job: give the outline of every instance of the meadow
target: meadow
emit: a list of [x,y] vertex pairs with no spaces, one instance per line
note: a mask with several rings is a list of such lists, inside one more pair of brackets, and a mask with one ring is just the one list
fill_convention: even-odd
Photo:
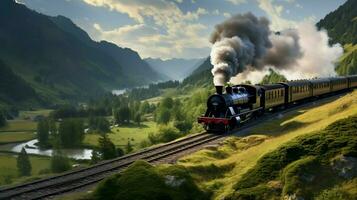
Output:
[[[158,128],[155,122],[150,121],[148,122],[142,122],[140,126],[136,124],[120,125],[122,126],[112,128],[111,133],[107,133],[112,142],[117,146],[122,148],[126,146],[129,140],[131,145],[133,145],[134,149],[136,149],[140,148],[140,143],[143,141],[148,139],[149,132],[150,133],[157,132]],[[86,134],[85,138],[83,142],[85,145],[94,146],[98,146],[98,140],[100,136],[99,134],[92,133],[90,134]]]
[[[16,166],[16,154],[8,154],[0,153],[0,185],[9,184],[13,183],[13,181],[20,182],[25,181],[23,180],[27,179],[31,177],[18,177],[18,174]],[[42,174],[40,173],[45,171],[43,170],[48,170],[50,167],[50,158],[48,157],[29,155],[30,160],[32,167],[31,179],[35,179],[33,178]]]

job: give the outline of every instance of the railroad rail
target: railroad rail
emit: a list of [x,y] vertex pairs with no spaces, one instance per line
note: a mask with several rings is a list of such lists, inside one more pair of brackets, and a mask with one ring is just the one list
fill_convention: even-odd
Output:
[[[107,177],[121,171],[137,160],[141,159],[151,163],[156,163],[161,161],[168,157],[180,154],[202,146],[210,142],[216,141],[225,137],[236,131],[236,129],[228,134],[222,135],[211,134],[206,132],[204,132],[189,136],[164,144],[149,148],[111,160],[101,162],[87,168],[79,169],[75,170],[51,177],[11,187],[0,189],[0,199],[25,199],[29,200],[38,199],[42,199],[58,195],[69,192],[95,184]],[[317,102],[332,98],[336,96],[336,95],[326,98],[322,98],[316,101],[296,105],[284,110],[266,114],[257,120],[251,120],[238,129],[242,131],[262,122],[266,120],[302,107],[311,104],[313,105]]]
[[12,187],[0,189],[0,199],[42,199],[51,196],[67,192],[96,183],[107,177],[124,169],[138,159],[145,160],[151,163],[167,157],[204,144],[222,137],[222,135],[216,135],[203,132],[161,145],[150,148],[114,159],[102,162],[87,168],[80,169],[72,171],[59,175]]

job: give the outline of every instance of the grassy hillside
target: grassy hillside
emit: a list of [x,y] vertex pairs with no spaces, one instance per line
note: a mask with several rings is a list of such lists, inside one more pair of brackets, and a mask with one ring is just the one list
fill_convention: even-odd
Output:
[[[157,199],[155,195],[166,194],[165,198],[173,198],[171,191],[175,187],[177,197],[186,199],[189,194],[198,195],[196,199],[204,198],[209,199],[264,199],[299,198],[310,199],[314,197],[318,199],[352,199],[356,196],[357,178],[357,134],[357,100],[357,90],[355,92],[345,95],[332,102],[327,100],[317,107],[308,107],[279,116],[261,124],[250,131],[240,133],[250,135],[243,137],[230,137],[217,147],[210,147],[180,159],[176,165],[161,165],[154,167],[142,162],[135,164],[123,173],[109,178],[102,182],[92,195],[85,195],[85,199],[121,199],[125,193],[131,198],[138,199]],[[133,188],[130,186],[140,184],[140,187]],[[184,187],[184,183],[189,184],[189,188]],[[84,198],[76,196],[71,198]],[[176,175],[177,170],[181,173]]]
[[344,50],[345,52],[341,58],[339,60],[338,65],[336,69],[336,72],[340,75],[346,75],[353,74],[357,74],[357,44],[353,45],[352,44],[348,44],[344,46]]
[[[314,108],[301,109],[290,114],[273,119],[260,125],[249,132],[250,136],[243,138],[233,138],[226,141],[226,145],[219,148],[207,149],[182,159],[179,163],[193,170],[193,172],[198,173],[197,179],[203,187],[214,191],[214,197],[219,199],[232,193],[234,185],[248,170],[253,168],[261,157],[267,153],[279,148],[283,144],[297,137],[322,130],[329,125],[337,120],[352,116],[357,114],[357,102],[355,99],[357,96],[357,90],[333,102]],[[212,170],[213,174],[207,177],[205,170]],[[202,174],[199,173],[202,170]]]

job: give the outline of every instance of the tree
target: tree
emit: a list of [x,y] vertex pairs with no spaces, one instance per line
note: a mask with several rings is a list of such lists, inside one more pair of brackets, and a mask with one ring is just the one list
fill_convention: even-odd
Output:
[[262,80],[260,84],[268,84],[282,82],[287,81],[287,80],[284,75],[280,74],[276,72],[272,69],[270,67],[269,72],[269,74],[265,75]]
[[17,158],[17,164],[18,172],[20,176],[29,176],[31,175],[31,171],[32,169],[30,161],[27,153],[24,147],[21,151]]
[[166,108],[160,108],[158,111],[158,113],[156,117],[156,120],[158,124],[166,124],[164,125],[168,124],[169,120],[170,122],[171,115],[170,111]]
[[0,127],[4,127],[5,126],[7,122],[6,121],[6,116],[4,112],[0,110]]
[[187,121],[175,121],[174,126],[175,127],[179,130],[180,130],[181,133],[185,133],[192,129],[192,123]]
[[101,160],[101,156],[99,152],[100,151],[94,150],[92,151],[91,160],[91,164],[96,164],[97,163]]
[[173,99],[169,97],[165,97],[161,102],[160,106],[165,108],[169,108],[169,109],[173,107],[174,103]]
[[59,126],[58,135],[61,146],[66,147],[75,147],[81,144],[84,138],[84,127],[83,122],[82,120],[74,119],[64,119],[60,124]]
[[55,173],[60,173],[71,169],[72,168],[70,162],[69,158],[64,155],[59,151],[54,151],[52,155],[51,160],[50,167],[51,165],[51,171]]
[[98,140],[99,146],[99,150],[101,154],[101,157],[103,160],[110,159],[117,157],[117,151],[115,146],[106,134],[103,134]]
[[150,133],[148,137],[149,140],[151,144],[164,143],[171,141],[175,139],[176,139],[181,136],[181,135],[178,130],[174,127],[166,126],[162,126],[161,128],[160,126],[158,133],[154,134],[155,133]]
[[143,113],[150,113],[151,109],[150,108],[150,104],[146,101],[145,101],[141,104],[140,108],[140,112]]
[[106,133],[110,132],[110,124],[108,120],[104,117],[90,117],[89,120],[89,127],[94,130],[99,132],[100,133]]
[[51,119],[49,121],[49,132],[50,132],[52,136],[56,136],[58,133],[57,134],[58,129],[57,131],[57,126],[55,120]]
[[124,106],[115,111],[114,116],[116,123],[129,123],[130,121],[130,110],[128,106]]
[[39,121],[37,125],[37,135],[38,141],[40,146],[43,147],[47,146],[49,143],[49,124],[48,120],[44,119],[43,119]]
[[129,153],[132,151],[133,151],[133,147],[129,140],[128,141],[126,147],[126,152]]
[[141,120],[141,113],[137,112],[135,115],[134,120],[138,125],[139,126],[140,126]]

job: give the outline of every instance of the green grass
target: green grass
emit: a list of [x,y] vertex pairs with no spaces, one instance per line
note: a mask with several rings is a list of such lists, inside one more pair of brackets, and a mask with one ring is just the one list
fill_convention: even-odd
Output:
[[28,141],[33,139],[37,137],[36,136],[33,132],[0,132],[0,144],[2,144],[12,142],[17,142]]
[[[155,122],[143,122],[141,126],[140,127],[136,125],[133,124],[120,126],[121,127],[116,127],[112,129],[112,133],[107,134],[111,140],[116,146],[123,147],[130,141],[131,144],[134,145],[134,148],[138,149],[139,147],[140,142],[147,139],[149,134],[150,133],[155,132],[159,129],[158,128]],[[84,141],[84,144],[93,146],[97,146],[98,142],[99,134],[86,134]]]
[[43,110],[27,111],[20,111],[19,116],[20,119],[25,119],[32,118],[36,116],[41,115],[46,117],[50,115],[49,114],[54,110],[46,109],[41,109]]
[[29,120],[10,120],[6,123],[8,124],[4,127],[0,128],[0,132],[15,132],[32,131],[36,131],[37,127],[37,122],[36,122]]
[[134,199],[143,200],[167,199],[178,200],[185,200],[194,199],[198,200],[203,199],[207,199],[207,195],[198,188],[194,183],[191,177],[185,168],[177,166],[163,166],[159,168],[156,168],[149,164],[143,161],[137,161],[122,173],[108,178],[101,183],[99,185],[90,199],[111,199],[130,200]]
[[[16,164],[16,155],[14,154],[5,154],[1,153],[0,156],[0,185],[9,184],[13,182],[23,181],[24,180],[29,178],[31,177],[24,177],[22,178],[18,177],[17,169]],[[32,176],[37,176],[42,170],[49,169],[50,165],[50,158],[48,157],[34,156],[30,155],[30,160],[32,167]]]
[[199,168],[203,170],[213,165],[219,168],[227,168],[227,166],[233,166],[232,169],[222,174],[217,175],[218,178],[206,179],[205,175],[195,174],[194,176],[201,187],[214,191],[213,199],[221,199],[232,193],[234,184],[250,169],[254,167],[259,159],[266,154],[276,149],[285,143],[299,136],[318,131],[323,129],[335,121],[357,114],[357,90],[352,93],[346,95],[332,102],[327,102],[320,106],[306,108],[287,114],[280,118],[275,118],[261,124],[246,134],[252,135],[243,139],[235,138],[226,141],[226,145],[216,148],[206,149],[185,157],[179,160],[179,164],[183,165],[192,170]]

